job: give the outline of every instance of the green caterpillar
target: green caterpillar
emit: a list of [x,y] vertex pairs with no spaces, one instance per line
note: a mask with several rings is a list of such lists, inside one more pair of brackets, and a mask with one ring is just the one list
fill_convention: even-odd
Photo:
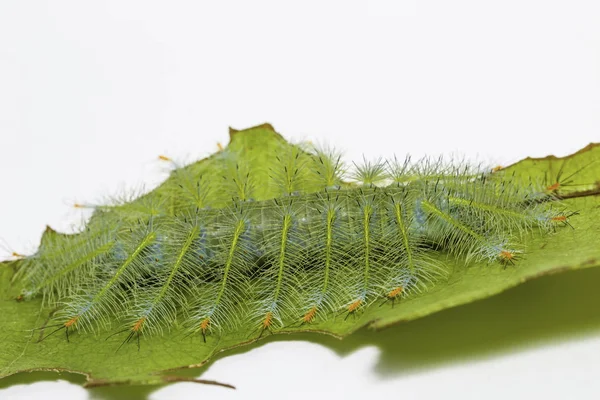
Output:
[[176,323],[183,323],[190,335],[217,335],[238,330],[242,324],[253,323],[258,335],[296,325],[303,325],[345,314],[346,318],[379,301],[381,306],[427,290],[449,275],[439,255],[448,254],[465,259],[517,266],[519,258],[527,251],[520,243],[523,237],[534,230],[550,234],[560,225],[567,225],[573,213],[561,207],[553,188],[541,183],[521,184],[502,172],[428,159],[417,162],[390,160],[365,161],[348,169],[337,150],[275,141],[253,158],[244,153],[253,143],[224,149],[206,160],[183,167],[175,165],[169,178],[157,189],[132,200],[115,199],[111,204],[93,206],[92,218],[81,232],[70,236],[48,231],[35,255],[25,256],[12,282],[23,288],[19,301],[41,296],[44,306],[56,308],[50,326],[56,327],[47,336],[64,329],[68,341],[70,332],[108,329],[116,319],[123,325],[117,333],[128,332],[126,342],[143,334],[162,334]]

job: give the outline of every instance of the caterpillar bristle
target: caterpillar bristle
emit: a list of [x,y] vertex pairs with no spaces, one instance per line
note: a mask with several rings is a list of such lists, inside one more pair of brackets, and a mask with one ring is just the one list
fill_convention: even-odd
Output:
[[115,330],[127,336],[120,346],[144,335],[162,335],[176,325],[184,325],[188,335],[201,336],[203,341],[250,324],[256,328],[256,336],[300,326],[309,327],[341,315],[357,317],[372,304],[399,306],[405,299],[422,294],[448,277],[449,272],[436,254],[443,252],[465,260],[516,266],[527,250],[521,246],[525,236],[535,232],[549,234],[568,223],[577,213],[556,205],[556,192],[573,177],[559,173],[555,183],[537,182],[516,185],[505,169],[471,165],[463,161],[448,162],[442,158],[365,160],[348,168],[335,148],[311,145],[297,146],[279,142],[272,147],[273,155],[268,159],[249,158],[238,149],[226,147],[205,162],[181,166],[165,155],[158,158],[174,167],[166,181],[157,190],[147,193],[142,190],[113,196],[102,205],[76,204],[94,209],[86,228],[74,236],[47,232],[37,252],[29,256],[13,253],[22,263],[13,280],[22,286],[21,300],[40,296],[45,307],[60,307],[50,320],[58,328],[45,337],[64,329],[67,337],[75,331]]
[[353,163],[354,169],[351,173],[351,179],[364,186],[371,187],[380,184],[388,178],[386,167],[386,162],[380,158],[373,161],[371,161],[364,158],[361,163]]
[[342,152],[332,147],[323,145],[313,145],[310,150],[312,153],[315,161],[313,162],[316,181],[318,182],[318,189],[335,189],[340,187],[344,176],[347,172],[347,168],[342,158]]

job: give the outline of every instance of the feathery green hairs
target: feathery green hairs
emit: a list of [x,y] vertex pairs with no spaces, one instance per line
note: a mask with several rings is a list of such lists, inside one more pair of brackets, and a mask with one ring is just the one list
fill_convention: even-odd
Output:
[[[42,296],[47,307],[58,307],[52,318],[64,331],[111,329],[117,320],[130,339],[137,334],[161,334],[175,324],[184,324],[190,333],[205,336],[235,330],[246,321],[251,321],[259,331],[282,329],[292,324],[306,324],[344,314],[346,319],[378,300],[393,302],[426,290],[448,276],[440,255],[449,254],[466,259],[516,265],[526,251],[519,243],[534,229],[550,234],[572,215],[557,204],[555,195],[541,184],[518,184],[500,171],[494,173],[464,164],[453,165],[440,159],[364,161],[348,171],[338,152],[329,148],[302,147],[279,143],[270,149],[271,159],[252,160],[228,147],[205,161],[174,169],[160,188],[136,198],[96,207],[86,227],[77,235],[46,234],[38,251],[25,259],[14,281],[23,287],[23,298]],[[268,182],[264,187],[257,187],[256,182]]]

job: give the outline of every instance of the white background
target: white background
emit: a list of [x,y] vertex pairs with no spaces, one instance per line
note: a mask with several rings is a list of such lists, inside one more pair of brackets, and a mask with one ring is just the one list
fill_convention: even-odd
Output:
[[[161,154],[188,161],[206,156],[228,141],[227,126],[241,129],[269,121],[287,139],[327,142],[345,150],[348,160],[384,155],[460,154],[504,166],[525,156],[566,155],[600,138],[600,3],[596,1],[509,0],[499,1],[418,1],[414,0],[336,1],[39,1],[3,0],[0,4],[0,231],[4,251],[33,252],[46,224],[64,231],[83,217],[72,209],[72,203],[101,201],[103,196],[145,183],[149,188],[166,176],[156,157]],[[151,394],[151,399],[194,398],[205,395],[223,398],[299,398],[303,397],[390,398],[596,398],[599,390],[600,331],[585,335],[493,354],[482,353],[467,362],[445,362],[405,374],[400,367],[384,373],[379,365],[382,350],[372,345],[341,354],[322,344],[303,341],[276,341],[216,362],[202,377],[236,384],[237,392],[191,384],[175,384]],[[63,400],[115,395],[90,392],[63,381],[15,385],[0,391],[0,398],[59,398]]]

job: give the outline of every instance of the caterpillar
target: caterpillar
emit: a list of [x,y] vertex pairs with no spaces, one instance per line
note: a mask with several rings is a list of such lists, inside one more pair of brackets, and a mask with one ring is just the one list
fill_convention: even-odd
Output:
[[136,339],[139,350],[141,335],[163,335],[175,326],[182,326],[188,334],[206,338],[240,330],[242,326],[252,326],[256,337],[293,327],[309,325],[329,319],[354,317],[372,305],[395,307],[406,298],[426,291],[449,278],[442,254],[462,259],[464,267],[475,261],[517,268],[520,259],[528,254],[522,238],[531,233],[551,234],[557,229],[569,225],[569,218],[577,213],[561,205],[556,183],[517,180],[502,169],[451,163],[440,159],[375,159],[346,165],[339,150],[307,144],[291,145],[282,139],[259,142],[268,144],[259,151],[247,151],[258,145],[262,130],[250,135],[232,131],[232,143],[207,159],[181,167],[166,155],[158,158],[172,167],[169,178],[156,189],[136,197],[112,198],[104,204],[76,204],[77,208],[92,208],[92,217],[77,234],[61,234],[48,228],[35,254],[18,256],[22,259],[11,283],[21,288],[19,302],[41,297],[43,306],[53,310],[43,340],[62,330],[68,342],[72,334],[110,330],[125,336],[124,344]]

